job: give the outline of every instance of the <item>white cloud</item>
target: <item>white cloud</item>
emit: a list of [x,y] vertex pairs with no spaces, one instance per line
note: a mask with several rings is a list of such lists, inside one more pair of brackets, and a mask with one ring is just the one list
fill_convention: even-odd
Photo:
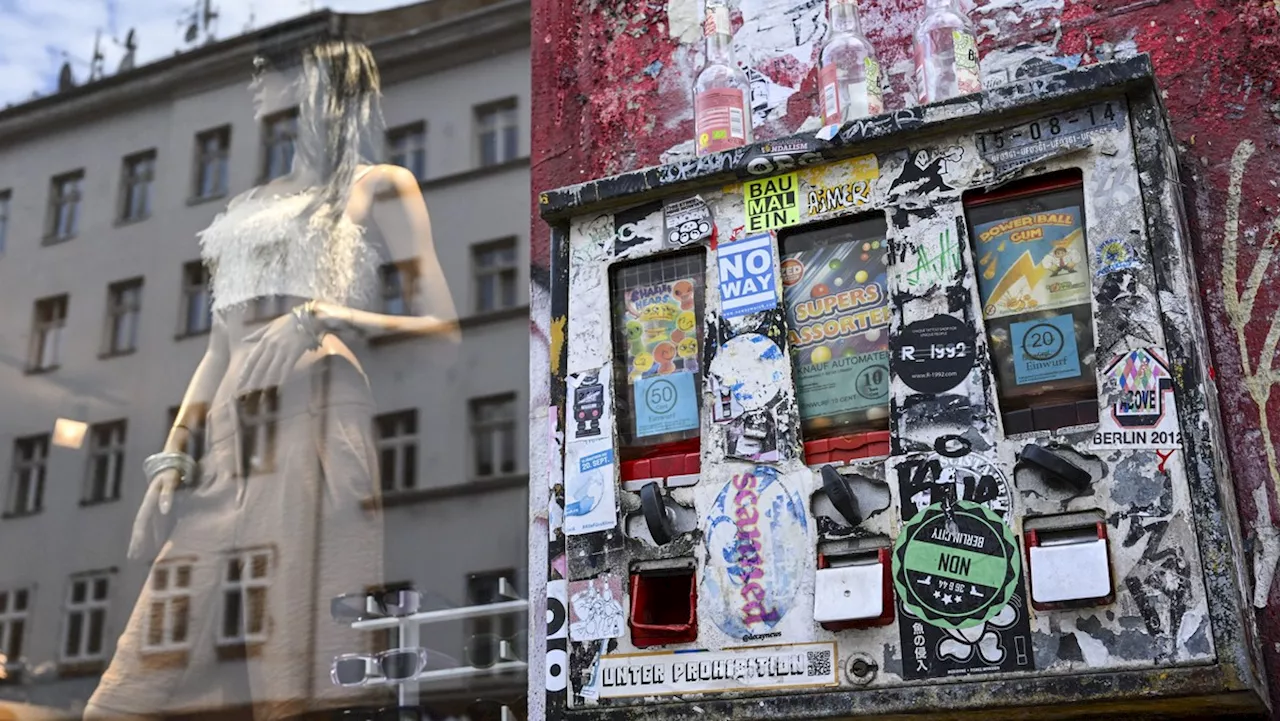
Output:
[[[135,28],[138,48],[136,61],[139,66],[193,47],[183,41],[188,21],[199,0],[0,0],[0,106],[25,102],[36,93],[44,95],[54,91],[64,52],[69,55],[77,82],[82,83],[88,78],[96,31],[102,30],[103,70],[114,74],[124,54],[122,43],[129,28]],[[251,28],[261,28],[326,7],[339,12],[366,13],[406,4],[403,0],[213,0],[213,8],[220,16],[212,22],[217,40],[238,36]]]

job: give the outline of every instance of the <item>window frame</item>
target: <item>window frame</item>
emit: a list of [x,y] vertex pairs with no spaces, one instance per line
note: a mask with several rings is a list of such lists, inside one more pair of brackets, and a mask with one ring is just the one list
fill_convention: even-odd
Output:
[[[428,171],[427,136],[427,123],[423,120],[419,120],[388,129],[385,134],[385,152],[388,163],[402,167],[410,171],[419,182],[426,180]],[[397,146],[398,141],[404,140],[417,138],[417,146],[406,148],[402,153]],[[396,162],[397,157],[402,155],[406,160],[412,157],[422,167],[416,168],[404,163]]]
[[[229,165],[231,145],[232,127],[229,123],[197,132],[194,137],[195,141],[191,199],[196,200],[205,200],[223,197],[229,192]],[[218,180],[211,191],[207,193],[203,183],[206,165],[219,162],[220,166],[216,171]],[[218,140],[218,148],[210,153],[205,145],[208,140]]]
[[[145,618],[140,650],[144,653],[156,653],[188,650],[192,644],[191,610],[192,582],[195,571],[195,558],[190,555],[166,559],[154,565],[147,577],[146,582],[150,588],[150,608]],[[155,609],[158,604],[161,608],[160,632],[161,640],[157,643],[151,642],[156,618]],[[177,618],[180,614],[184,619],[185,637],[178,641],[173,639]],[[181,569],[186,569],[187,582],[185,586],[176,585]],[[165,580],[164,588],[156,588],[159,571],[163,571]]]
[[[211,283],[211,275],[207,266],[200,259],[182,264],[182,283],[178,338],[208,334],[211,330],[213,322]],[[203,327],[193,328],[191,323],[193,316],[192,302],[201,294],[204,298],[205,312],[200,316],[205,323]]]
[[[112,579],[114,574],[110,571],[94,571],[74,574],[70,577],[63,605],[63,623],[58,652],[59,660],[64,663],[79,663],[106,660],[106,652],[110,635],[107,628],[110,606]],[[85,621],[82,622],[80,642],[77,655],[68,654],[68,646],[71,634],[73,615],[84,614]],[[98,650],[95,654],[88,651],[92,634],[92,616],[95,611],[101,612],[101,622],[99,628]],[[74,602],[74,590],[77,583],[85,583],[85,592],[84,601]],[[105,581],[106,589],[102,598],[94,598],[98,580]]]
[[[473,150],[476,168],[484,168],[500,166],[518,159],[520,148],[518,106],[517,98],[512,96],[480,105],[474,107],[473,130]],[[494,132],[494,155],[491,161],[486,162],[484,136],[489,132]]]
[[[379,482],[383,495],[414,490],[418,488],[417,480],[420,439],[420,420],[417,407],[378,414],[374,419],[374,438],[379,460]],[[384,455],[387,451],[391,453],[395,462],[395,468],[389,477]],[[386,424],[393,424],[397,433],[389,435],[383,433]]]
[[[474,244],[471,248],[471,264],[473,289],[473,299],[472,310],[477,315],[485,315],[510,310],[520,306],[518,295],[519,290],[519,264],[517,242],[515,235]],[[483,283],[491,277],[496,278],[494,292],[494,305],[488,308],[482,307]],[[480,262],[481,256],[493,253],[500,253],[510,250],[510,261],[488,266]],[[508,305],[501,301],[509,288],[512,302]]]
[[3,254],[7,246],[7,239],[11,216],[12,192],[11,188],[0,190],[0,254]]
[[[219,568],[219,599],[217,609],[218,613],[216,625],[216,645],[223,647],[242,644],[247,645],[265,642],[270,634],[270,622],[267,597],[269,593],[276,559],[273,548],[261,546],[234,550],[222,556]],[[263,588],[261,607],[261,631],[249,634],[247,625],[250,614],[249,604],[250,590]],[[227,606],[232,593],[238,594],[239,609],[238,614],[240,634],[234,636],[225,634]],[[260,578],[246,577],[246,570],[252,571],[254,557],[266,557],[266,573]],[[240,563],[237,579],[229,579],[230,563]]]
[[[187,453],[194,460],[198,462],[202,460],[207,450],[206,428],[208,408],[206,404],[193,404],[188,412],[189,416],[186,428],[188,432],[187,441],[181,451]],[[181,405],[171,407],[168,412],[168,428],[172,428],[181,410]]]
[[[295,106],[281,110],[263,117],[261,127],[259,182],[264,183],[287,174],[291,171],[293,158],[296,152],[296,142],[298,134],[299,108]],[[288,142],[289,151],[282,161],[285,166],[280,173],[272,174],[274,151],[278,143]],[[283,139],[276,137],[275,128],[292,121],[292,134]]]
[[[156,179],[158,149],[152,148],[125,156],[122,161],[120,189],[117,213],[117,223],[122,224],[144,221],[151,216],[153,187]],[[135,191],[139,187],[143,188],[141,207],[137,208]],[[135,172],[140,169],[145,169],[142,173]]]
[[[22,657],[22,652],[29,623],[33,592],[32,587],[14,587],[0,590],[0,637],[0,653],[5,661],[0,664],[0,668],[19,662]],[[17,653],[14,653],[14,624],[20,625],[17,632]],[[17,598],[20,593],[24,599],[23,608],[17,609]]]
[[[379,294],[379,303],[382,313],[390,315],[416,315],[416,304],[418,292],[419,270],[419,262],[417,258],[385,263],[379,266],[378,272]],[[402,307],[398,310],[393,305],[398,302]]]
[[[102,355],[106,357],[134,353],[138,346],[138,336],[141,325],[141,311],[144,277],[136,277],[111,283],[108,287]],[[128,346],[121,343],[119,322],[130,315],[134,316]],[[131,300],[127,296],[131,291],[136,291]]]
[[[242,396],[236,401],[239,405],[239,415],[242,428],[241,439],[243,464],[242,473],[246,477],[273,473],[276,469],[279,434],[278,424],[280,409],[279,388],[273,387]],[[255,465],[256,453],[259,448],[266,448],[266,457]],[[265,398],[267,401],[265,410],[259,405],[250,404],[261,404]]]
[[[38,514],[43,511],[44,490],[48,473],[48,461],[51,442],[50,434],[45,433],[15,438],[14,443],[5,508],[5,516],[16,517]],[[18,495],[19,475],[26,470],[35,470],[34,494],[29,487],[26,496],[28,500],[23,508],[18,508]],[[32,452],[26,455],[22,449],[29,444]]]
[[[83,182],[85,175],[85,169],[81,168],[52,176],[50,183],[50,191],[45,228],[45,244],[51,244],[73,240],[79,232],[80,206],[83,199]],[[69,204],[72,208],[70,215],[69,228],[65,233],[62,227],[62,208]],[[70,193],[65,191],[69,184],[75,184]]]
[[[509,476],[519,473],[518,423],[517,402],[519,396],[514,391],[469,399],[468,429],[470,436],[471,463],[470,474],[473,479],[485,479]],[[509,417],[483,420],[479,417],[481,409],[487,406],[496,406],[502,404],[509,404],[510,412]],[[486,434],[490,448],[492,469],[490,473],[481,473],[480,460],[481,434]],[[504,430],[509,437],[511,455],[510,459],[501,458],[504,454],[502,448],[505,443]],[[510,461],[510,470],[502,471],[502,461]]]
[[[87,432],[89,443],[85,475],[82,488],[81,505],[93,505],[115,501],[120,499],[128,436],[128,423],[126,419],[118,419],[110,421],[91,424]],[[97,475],[98,461],[105,457],[107,478],[103,479],[100,495]]]
[[[31,338],[28,354],[28,372],[43,372],[53,370],[60,366],[61,345],[62,335],[66,327],[69,310],[69,294],[65,293],[38,299],[33,303],[33,318]],[[48,336],[50,332],[54,333],[52,348],[52,361],[46,358],[46,352],[49,348]],[[47,307],[55,310],[47,320],[41,319],[42,309]]]

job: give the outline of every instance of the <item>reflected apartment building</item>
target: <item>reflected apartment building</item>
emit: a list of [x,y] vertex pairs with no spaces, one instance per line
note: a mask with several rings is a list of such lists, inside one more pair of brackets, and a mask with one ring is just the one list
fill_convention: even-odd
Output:
[[[208,282],[195,236],[239,193],[287,171],[296,119],[290,108],[255,120],[246,93],[253,57],[263,37],[349,29],[373,49],[383,78],[384,160],[415,172],[432,217],[435,245],[461,321],[463,340],[447,362],[433,363],[432,339],[380,336],[362,360],[378,406],[375,427],[383,492],[386,580],[428,591],[428,610],[498,602],[500,586],[525,592],[527,464],[529,93],[529,5],[527,0],[432,0],[365,16],[320,12],[195,49],[0,111],[0,498],[4,504],[0,525],[0,718],[6,701],[74,715],[93,691],[143,584],[156,582],[145,563],[125,558],[132,525],[146,486],[141,460],[159,450],[190,378],[206,347],[210,324]],[[463,666],[493,662],[492,638],[510,638],[517,657],[523,654],[526,617],[520,613],[466,618],[421,626],[420,644]],[[500,664],[420,686],[421,699],[437,718],[462,718],[474,700],[518,700],[526,684],[519,664]],[[270,573],[229,573],[221,588],[219,640],[237,644],[271,629],[254,611],[254,596],[272,591]],[[172,658],[189,645],[182,570],[174,568],[156,595],[146,643]],[[408,291],[389,264],[381,300],[385,313],[401,311]],[[385,633],[370,633],[367,651],[395,641]],[[327,599],[317,599],[316,623],[330,623]],[[222,708],[226,718],[244,718],[245,709]],[[261,304],[264,319],[285,310]],[[226,668],[245,662],[229,654]]]

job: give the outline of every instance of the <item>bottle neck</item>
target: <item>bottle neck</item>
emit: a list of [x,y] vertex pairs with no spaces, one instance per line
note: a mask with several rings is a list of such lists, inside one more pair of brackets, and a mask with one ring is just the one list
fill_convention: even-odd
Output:
[[959,11],[957,6],[955,0],[925,0],[925,6],[927,11],[946,10]]
[[851,33],[857,35],[862,35],[858,13],[855,3],[833,2],[829,8],[830,19],[832,30],[836,33]]
[[704,23],[704,30],[707,61],[711,63],[733,65],[732,36],[728,8],[722,5],[709,5],[707,9],[707,16]]

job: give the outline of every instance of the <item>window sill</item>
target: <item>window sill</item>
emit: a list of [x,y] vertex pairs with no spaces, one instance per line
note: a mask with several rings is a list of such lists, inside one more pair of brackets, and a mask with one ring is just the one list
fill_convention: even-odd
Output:
[[135,354],[137,350],[136,348],[129,348],[131,349],[126,349],[110,351],[100,352],[98,356],[99,360],[103,360]]
[[34,516],[41,514],[43,510],[42,507],[34,510],[17,512],[11,511],[7,511],[0,515],[0,520],[7,520],[16,519]]
[[43,246],[51,246],[61,244],[75,239],[76,235],[70,235],[68,236],[46,236],[42,239],[41,244]]
[[24,372],[28,375],[37,375],[49,373],[57,370],[60,366],[58,363],[53,365],[36,367],[28,367]]
[[228,196],[226,190],[218,193],[202,196],[191,196],[186,201],[187,206],[194,206],[218,200],[224,199]]
[[104,505],[118,501],[120,497],[113,497],[115,498],[91,499],[82,499],[78,502],[80,507],[90,507]]
[[179,341],[199,337],[208,336],[212,329],[202,329],[204,330],[186,331],[180,331],[174,335],[175,341]]
[[142,648],[139,653],[142,667],[149,670],[169,670],[187,667],[189,661],[189,651],[185,649],[152,649]]
[[59,676],[65,678],[98,675],[106,670],[107,664],[106,659],[64,661],[59,663],[58,668]]
[[[507,320],[528,318],[529,306],[526,305],[468,316],[458,319],[458,326],[463,329],[476,327]],[[422,334],[403,332],[385,332],[369,336],[369,344],[375,346],[388,345],[418,339],[432,338],[433,334]]]
[[150,214],[134,218],[117,218],[114,223],[114,226],[118,228],[137,224],[147,220],[151,217]]
[[476,167],[468,170],[419,181],[419,188],[425,190],[445,186],[486,176],[529,165],[530,161],[530,156],[522,156],[509,161],[493,165]]
[[[473,480],[469,482],[430,488],[387,491],[380,498],[381,506],[385,508],[419,503],[440,499],[461,497],[524,486],[528,485],[528,473],[518,473]],[[361,502],[366,511],[378,506],[377,499],[368,498]]]
[[221,639],[217,642],[216,654],[218,661],[233,661],[261,657],[264,641],[243,642]]

